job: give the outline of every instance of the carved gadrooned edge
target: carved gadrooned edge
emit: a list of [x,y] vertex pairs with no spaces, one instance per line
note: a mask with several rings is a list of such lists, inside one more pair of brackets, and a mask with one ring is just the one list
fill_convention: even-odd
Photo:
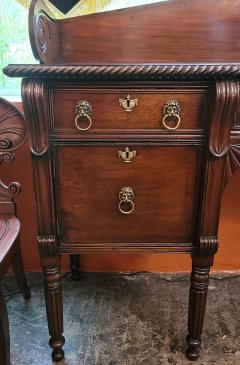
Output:
[[198,250],[197,251],[197,255],[200,257],[210,257],[215,255],[218,249],[219,242],[218,244],[218,238],[215,236],[201,236],[199,242]]
[[226,77],[236,78],[240,77],[240,64],[150,64],[146,65],[140,64],[123,64],[115,65],[108,64],[110,65],[10,65],[4,68],[4,74],[11,77],[39,77],[37,78],[52,77],[56,78],[60,77],[86,79],[106,79],[143,80],[179,79],[213,78]]
[[43,80],[30,80],[26,79],[22,81],[22,96],[24,109],[27,125],[29,132],[29,138],[30,148],[32,153],[37,156],[41,156],[47,152],[49,147],[48,124],[48,109],[47,90]]
[[224,156],[228,153],[230,144],[230,136],[237,110],[239,97],[239,84],[237,80],[228,80],[216,80],[216,86],[213,105],[213,109],[211,111],[210,135],[209,140],[209,147],[210,151],[214,157],[220,158]]
[[57,253],[58,253],[58,247],[56,243],[56,240],[54,236],[38,236],[37,238],[38,242],[39,250],[41,256],[44,257],[54,255]]

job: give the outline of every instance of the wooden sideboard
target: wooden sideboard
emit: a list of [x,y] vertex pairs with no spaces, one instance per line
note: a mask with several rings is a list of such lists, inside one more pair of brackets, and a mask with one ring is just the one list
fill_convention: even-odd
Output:
[[191,254],[193,263],[190,288],[187,357],[193,361],[199,357],[210,269],[218,246],[218,230],[221,196],[226,183],[240,163],[239,77],[240,72],[238,39],[240,35],[238,8],[238,1],[213,0],[210,8],[207,0],[199,1],[179,0],[111,12],[55,21],[47,14],[43,1],[33,0],[29,18],[31,43],[35,57],[42,62],[38,65],[10,65],[3,70],[8,76],[23,77],[22,95],[34,168],[38,221],[38,238],[41,261],[44,273],[46,304],[53,359],[59,361],[64,357],[63,316],[60,264],[61,254],[71,254],[73,277],[78,276],[79,254],[94,252],[162,253],[167,252]]

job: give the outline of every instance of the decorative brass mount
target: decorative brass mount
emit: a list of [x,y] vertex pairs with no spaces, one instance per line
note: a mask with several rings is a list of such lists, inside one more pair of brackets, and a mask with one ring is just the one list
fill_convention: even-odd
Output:
[[[76,116],[75,120],[75,124],[78,129],[82,131],[85,131],[90,129],[92,125],[91,114],[92,116],[92,107],[90,103],[86,100],[80,100],[75,107],[75,116]],[[84,128],[79,126],[79,119],[83,120],[84,121],[88,120],[88,125]]]
[[131,151],[127,146],[124,151],[118,151],[119,157],[123,159],[124,162],[129,163],[131,162],[134,157],[136,157],[137,153],[134,149],[134,151]]
[[[179,127],[181,120],[180,116],[181,108],[180,104],[175,100],[170,100],[164,105],[163,110],[163,116],[164,114],[163,123],[164,127],[169,130],[175,130]],[[167,123],[167,120],[176,120],[176,124],[174,127],[170,127]]]
[[121,105],[126,112],[131,112],[138,104],[138,98],[132,99],[130,95],[128,94],[126,98],[124,99],[119,99],[120,107]]
[[118,207],[120,212],[125,215],[131,214],[134,210],[135,206],[133,201],[135,195],[133,189],[130,187],[124,187],[120,190],[119,195],[119,203]]

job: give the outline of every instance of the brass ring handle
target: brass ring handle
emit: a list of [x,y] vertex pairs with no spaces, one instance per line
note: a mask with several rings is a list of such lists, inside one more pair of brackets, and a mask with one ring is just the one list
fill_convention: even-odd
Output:
[[[78,130],[85,131],[90,129],[92,125],[92,122],[91,117],[85,114],[83,115],[78,115],[75,119],[75,124]],[[83,128],[78,125],[78,122],[80,118],[83,119],[87,119],[89,123],[88,123],[87,127]]]
[[[166,129],[171,130],[176,130],[179,126],[181,122],[181,119],[179,115],[177,114],[168,114],[164,116],[163,120],[163,124]],[[177,123],[174,127],[170,127],[170,126],[166,124],[166,120],[169,118],[173,119],[177,119]]]
[[135,205],[133,201],[134,199],[134,192],[132,188],[130,187],[125,187],[121,189],[119,193],[119,201],[118,208],[121,213],[125,215],[131,214],[134,210],[135,209]]
[[[179,126],[181,122],[180,111],[181,113],[181,107],[177,100],[170,100],[164,105],[163,110],[163,120],[162,122],[165,128],[169,130],[176,130]],[[172,121],[172,120],[176,120],[176,125],[174,126],[173,127],[168,125],[167,121],[168,119]]]
[[[92,107],[90,103],[86,100],[82,100],[78,102],[75,107],[75,124],[78,130],[83,131],[89,130],[90,129],[92,125],[92,121],[91,117],[92,113]],[[88,120],[88,125],[85,127],[80,127],[79,124],[79,119],[83,120],[84,121]]]
[[[119,210],[122,214],[126,215],[130,214],[134,211],[135,207],[134,202],[131,200],[125,199],[127,200],[120,200],[119,205]],[[126,205],[126,202],[128,206],[129,204],[129,209],[127,210],[124,209],[123,206]]]

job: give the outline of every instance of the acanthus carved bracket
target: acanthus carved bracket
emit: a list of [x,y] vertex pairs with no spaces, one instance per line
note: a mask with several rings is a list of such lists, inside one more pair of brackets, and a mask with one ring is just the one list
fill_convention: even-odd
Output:
[[230,144],[230,147],[227,155],[226,162],[226,184],[227,184],[232,176],[240,167],[240,132],[239,135],[239,144]]
[[[37,156],[41,156],[45,154],[48,150],[49,146],[49,140],[47,123],[48,121],[48,112],[46,106],[48,104],[46,88],[43,80],[34,80],[24,79],[22,82],[22,96],[24,108],[25,115],[29,131],[29,138],[30,148],[32,153]],[[36,109],[36,105],[38,106]]]
[[236,115],[238,105],[239,97],[239,85],[238,81],[229,79],[231,80],[217,80],[214,94],[214,98],[213,107],[210,111],[210,116],[211,122],[210,126],[209,147],[211,153],[214,157],[219,158],[223,157],[228,153],[230,145],[230,137]]

